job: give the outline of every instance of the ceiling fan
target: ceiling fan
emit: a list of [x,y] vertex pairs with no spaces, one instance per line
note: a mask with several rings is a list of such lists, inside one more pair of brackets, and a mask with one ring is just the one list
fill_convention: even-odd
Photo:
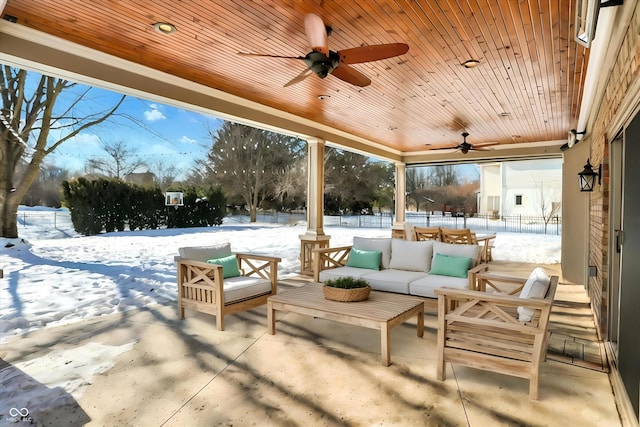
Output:
[[356,47],[338,51],[329,51],[328,46],[328,36],[331,32],[331,27],[327,27],[318,15],[308,12],[305,16],[305,32],[310,44],[312,51],[303,56],[285,56],[247,53],[239,52],[239,55],[281,58],[298,59],[303,60],[308,67],[283,86],[287,87],[300,82],[313,73],[324,79],[329,73],[348,83],[361,87],[369,85],[372,81],[366,76],[348,65],[380,60],[404,54],[408,51],[409,47],[406,43],[395,43]]
[[479,151],[485,151],[492,150],[492,148],[487,148],[494,145],[498,145],[500,143],[487,143],[478,145],[478,144],[474,145],[466,141],[466,139],[469,135],[468,131],[461,134],[463,137],[463,142],[456,146],[444,147],[438,147],[430,148],[430,150],[453,149],[460,150],[463,154],[467,154],[470,150]]

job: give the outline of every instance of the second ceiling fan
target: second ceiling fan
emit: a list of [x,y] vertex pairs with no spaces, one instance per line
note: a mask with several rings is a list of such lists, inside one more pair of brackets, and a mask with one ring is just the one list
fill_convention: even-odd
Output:
[[463,154],[467,154],[470,150],[481,151],[485,151],[492,150],[491,146],[497,145],[500,143],[491,142],[493,143],[475,144],[468,143],[466,139],[469,135],[468,131],[461,134],[463,137],[463,142],[455,146],[443,147],[438,147],[430,148],[430,150],[434,150],[453,149],[459,150]]
[[331,28],[326,26],[318,15],[311,13],[307,13],[304,18],[306,35],[312,50],[304,56],[285,56],[247,53],[239,52],[240,55],[267,57],[297,59],[303,60],[308,67],[283,86],[287,87],[300,82],[313,73],[323,78],[330,74],[344,81],[359,87],[368,86],[372,81],[365,75],[348,65],[380,60],[402,55],[408,51],[409,47],[406,43],[395,43],[356,47],[338,51],[331,51],[328,47],[328,36],[331,32]]

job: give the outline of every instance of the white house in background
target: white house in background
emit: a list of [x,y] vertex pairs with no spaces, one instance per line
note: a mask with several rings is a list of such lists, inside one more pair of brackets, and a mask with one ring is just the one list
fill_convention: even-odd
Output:
[[502,216],[516,215],[531,216],[547,216],[555,210],[558,214],[562,197],[562,159],[555,159],[512,161],[496,163],[479,164],[480,178],[480,188],[478,196],[478,214]]

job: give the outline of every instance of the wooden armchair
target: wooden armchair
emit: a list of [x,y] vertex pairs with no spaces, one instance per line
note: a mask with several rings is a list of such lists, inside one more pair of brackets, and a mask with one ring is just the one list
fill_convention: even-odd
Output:
[[439,227],[414,227],[415,240],[419,241],[426,240],[432,240],[441,241],[441,231]]
[[[529,394],[531,399],[538,400],[539,367],[545,359],[548,342],[548,325],[550,313],[558,282],[558,276],[551,276],[544,298],[522,298],[515,294],[511,295],[498,292],[485,292],[470,290],[440,289],[434,290],[438,297],[437,378],[441,380],[445,380],[446,362],[472,367],[529,379]],[[518,281],[523,285],[527,279],[508,278],[508,283],[514,284]],[[519,285],[509,291],[523,288]],[[486,273],[478,273],[478,278]],[[497,276],[493,275],[495,281]]]
[[[210,314],[216,315],[216,326],[218,330],[224,330],[224,316],[256,307],[265,304],[269,296],[277,294],[277,269],[280,258],[269,256],[245,253],[231,253],[230,244],[226,244],[212,247],[192,247],[180,248],[180,256],[175,258],[177,267],[178,303],[179,318],[185,318],[185,308]],[[205,262],[209,259],[226,257],[235,255],[240,274],[239,276],[224,278],[222,265]]]
[[477,240],[474,233],[471,232],[470,229],[455,229],[441,228],[441,240],[446,243],[461,244],[477,244]]

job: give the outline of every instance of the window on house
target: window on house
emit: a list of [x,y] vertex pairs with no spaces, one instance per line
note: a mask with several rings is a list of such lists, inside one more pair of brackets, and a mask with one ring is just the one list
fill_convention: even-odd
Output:
[[516,195],[515,198],[515,205],[517,206],[521,206],[522,204],[522,200],[523,196],[521,195]]

